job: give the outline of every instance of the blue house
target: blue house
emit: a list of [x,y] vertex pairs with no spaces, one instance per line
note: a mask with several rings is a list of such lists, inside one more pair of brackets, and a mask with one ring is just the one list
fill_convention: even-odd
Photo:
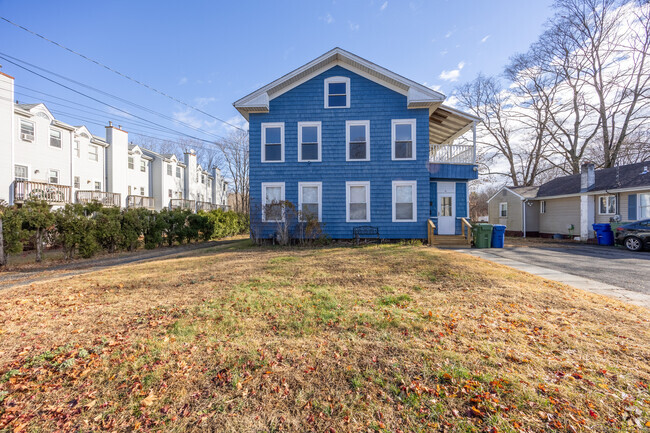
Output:
[[[479,176],[475,162],[475,124],[479,119],[443,104],[446,96],[342,49],[336,48],[235,102],[234,107],[249,121],[250,145],[250,187],[251,221],[257,221],[255,229],[264,238],[273,236],[285,214],[269,204],[289,201],[303,212],[318,216],[325,233],[335,239],[352,239],[354,227],[376,226],[382,239],[427,239],[428,220],[434,221],[437,235],[460,235],[462,218],[468,217],[468,181]],[[465,144],[453,144],[460,135],[474,133]]]

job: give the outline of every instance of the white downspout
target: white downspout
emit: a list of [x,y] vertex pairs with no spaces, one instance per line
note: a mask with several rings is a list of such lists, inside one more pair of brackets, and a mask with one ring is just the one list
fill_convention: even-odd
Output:
[[523,238],[526,238],[526,200],[522,200],[522,207],[523,225]]
[[472,126],[473,136],[473,163],[476,164],[476,122],[473,122]]

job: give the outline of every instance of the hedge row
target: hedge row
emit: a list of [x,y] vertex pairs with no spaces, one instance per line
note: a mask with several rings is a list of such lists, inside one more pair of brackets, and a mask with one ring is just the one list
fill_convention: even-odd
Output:
[[36,249],[36,262],[42,261],[42,251],[44,246],[62,247],[65,259],[71,259],[77,255],[86,258],[91,257],[101,250],[112,252],[122,250],[133,251],[142,246],[148,249],[159,247],[165,244],[170,245],[201,241],[244,233],[248,230],[248,216],[231,211],[217,210],[195,214],[187,210],[163,210],[159,212],[142,209],[127,209],[107,208],[95,203],[85,205],[77,204],[69,204],[64,207],[53,211],[45,201],[30,201],[19,207],[3,207],[0,211],[1,237],[4,248],[0,248],[0,266],[6,263],[6,258],[3,254],[20,252],[29,244]]

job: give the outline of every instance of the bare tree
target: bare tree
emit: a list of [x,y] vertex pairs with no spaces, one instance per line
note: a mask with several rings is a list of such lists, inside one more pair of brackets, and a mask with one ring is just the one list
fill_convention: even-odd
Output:
[[226,138],[216,143],[221,153],[225,170],[225,176],[232,179],[232,191],[235,195],[236,210],[240,212],[249,213],[250,208],[249,201],[249,138],[248,131],[239,130],[235,130]]

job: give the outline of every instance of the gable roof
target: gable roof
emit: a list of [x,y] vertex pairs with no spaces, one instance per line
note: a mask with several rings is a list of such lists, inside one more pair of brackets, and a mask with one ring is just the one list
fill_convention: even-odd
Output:
[[512,186],[503,186],[491,197],[487,201],[488,203],[493,199],[502,193],[505,189],[518,197],[522,200],[535,198],[539,187],[537,186],[522,186],[518,187]]
[[233,103],[234,106],[244,118],[249,119],[249,113],[267,113],[269,109],[269,102],[273,99],[321,73],[337,65],[349,70],[407,96],[408,108],[428,108],[431,112],[440,105],[447,98],[443,94],[388,70],[354,54],[337,47],[295,70],[268,84]]
[[[650,187],[650,161],[603,169],[595,170],[595,182],[593,187],[589,190],[590,192],[643,187]],[[540,186],[538,191],[537,198],[578,194],[581,192],[581,174],[575,174],[554,179]]]

